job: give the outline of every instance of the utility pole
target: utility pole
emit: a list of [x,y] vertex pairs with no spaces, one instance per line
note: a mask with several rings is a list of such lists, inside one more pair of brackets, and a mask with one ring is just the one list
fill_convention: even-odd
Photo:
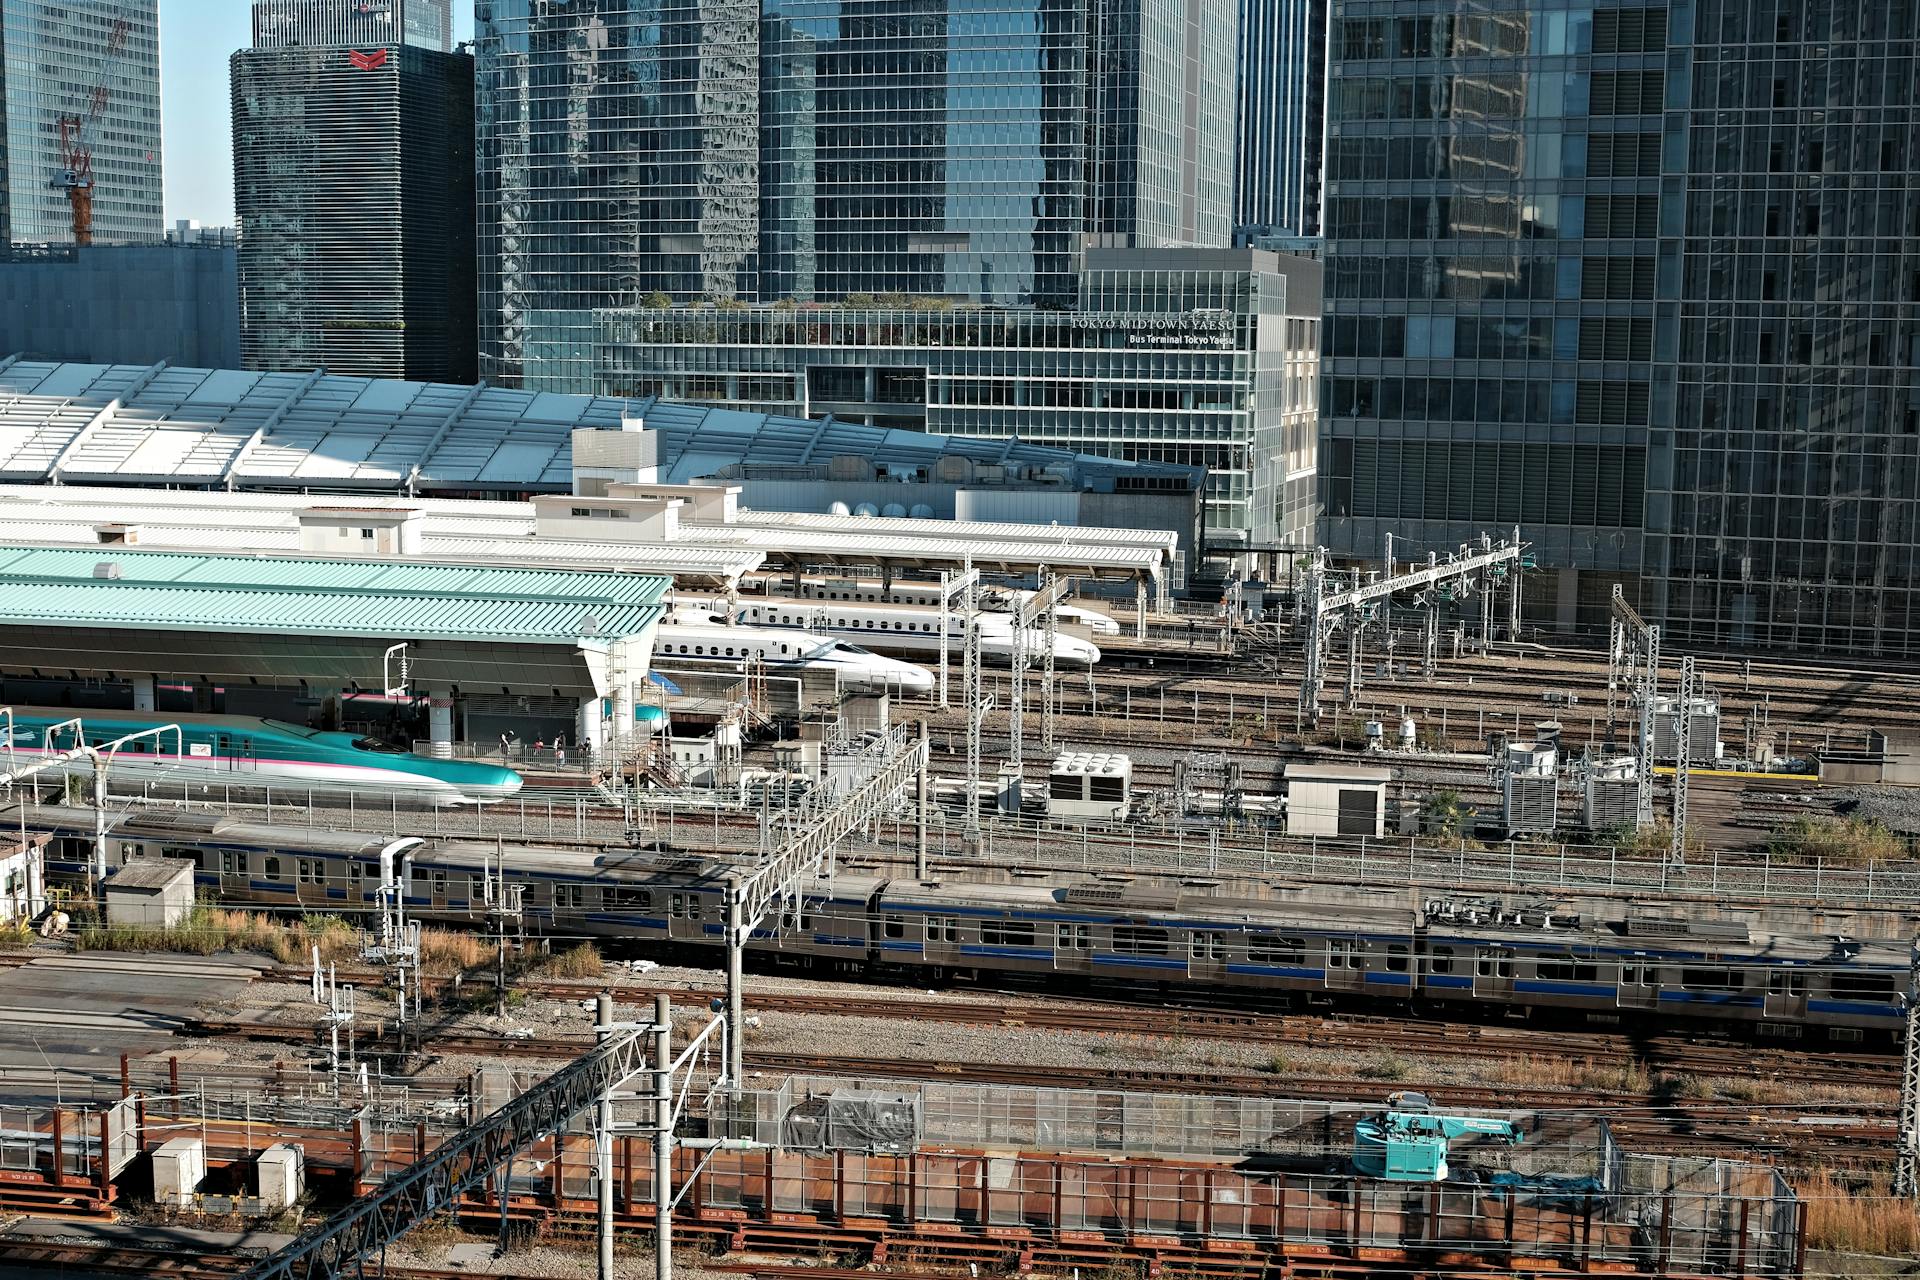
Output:
[[[613,1125],[613,1092],[610,1088],[602,1091],[598,1100],[596,1132],[595,1171],[598,1218],[597,1280],[614,1280]],[[597,998],[596,1041],[603,1046],[613,1035],[613,1000],[610,992],[602,991]]]
[[1901,1093],[1896,1139],[1896,1162],[1893,1183],[1895,1197],[1920,1202],[1920,940],[1912,944],[1906,1014]]
[[[670,998],[664,994],[656,994],[652,1032],[653,1048],[653,1094],[655,1129],[653,1145],[656,1210],[656,1280],[672,1280],[672,1241],[674,1097],[672,1079],[671,1039],[672,1034]],[[730,1067],[737,1078],[743,1068],[739,1063],[730,1063]]]
[[1677,699],[1674,712],[1675,766],[1673,785],[1673,827],[1668,862],[1668,870],[1684,870],[1686,863],[1685,855],[1690,759],[1691,755],[1690,724],[1695,678],[1694,658],[1689,654],[1682,658]]

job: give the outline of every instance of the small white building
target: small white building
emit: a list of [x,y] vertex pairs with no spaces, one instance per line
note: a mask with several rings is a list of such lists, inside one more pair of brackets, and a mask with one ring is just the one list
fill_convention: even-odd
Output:
[[189,860],[157,858],[135,858],[107,878],[104,886],[108,924],[171,927],[180,924],[193,911],[195,863]]
[[1379,837],[1385,834],[1386,789],[1391,779],[1390,769],[1328,764],[1290,763],[1283,768],[1287,791],[1286,826],[1290,835],[1365,836]]
[[1050,770],[1047,805],[1049,819],[1118,821],[1125,818],[1130,808],[1132,762],[1130,756],[1114,753],[1067,751],[1057,757]]
[[38,917],[45,908],[44,855],[45,836],[29,836],[23,846],[17,834],[12,836],[0,831],[0,923],[12,924],[28,922]]

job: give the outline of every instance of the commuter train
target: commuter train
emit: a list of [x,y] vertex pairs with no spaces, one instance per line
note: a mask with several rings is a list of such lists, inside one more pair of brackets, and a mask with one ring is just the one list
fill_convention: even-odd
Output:
[[[290,788],[332,794],[363,791],[394,792],[426,798],[439,805],[495,802],[519,792],[523,778],[510,769],[482,763],[421,757],[372,739],[345,733],[319,731],[271,719],[206,714],[15,707],[10,751],[22,764],[30,764],[81,745],[98,746],[144,729],[177,724],[180,734],[129,742],[113,752],[110,768],[112,782]],[[95,764],[83,757],[47,769],[47,775],[93,778]],[[74,728],[54,728],[79,716],[86,742],[76,742]],[[5,721],[0,719],[0,740],[6,736]]]
[[[915,581],[895,581],[887,585],[875,580],[832,579],[817,581],[803,579],[778,584],[781,591],[800,600],[939,606],[941,595],[941,584]],[[1108,613],[1083,605],[1061,603],[1056,606],[1056,614],[1063,625],[1084,627],[1091,635],[1120,635],[1120,625]],[[1001,613],[1009,613],[1016,604],[1023,604],[1036,594],[1031,589],[989,585],[982,589],[983,607]]]
[[655,665],[676,669],[711,665],[732,669],[751,657],[758,657],[770,672],[833,671],[843,691],[859,693],[926,694],[934,688],[934,677],[925,669],[813,631],[767,626],[729,625],[704,607],[683,605],[667,613],[657,628],[654,647]]
[[[1375,907],[1228,897],[1189,889],[1111,884],[1070,876],[1023,884],[923,882],[848,874],[807,884],[794,908],[756,932],[752,946],[779,961],[903,982],[964,981],[1110,987],[1151,1001],[1185,989],[1285,1004],[1354,1004],[1500,1016],[1565,1016],[1621,1024],[1647,1019],[1841,1043],[1890,1043],[1903,1025],[1908,957],[1905,946],[1824,936],[1792,937],[1718,926],[1673,926],[1649,933],[1636,923],[1584,921],[1536,914],[1463,915],[1437,903]],[[723,944],[725,863],[668,852],[607,854],[272,827],[184,811],[121,817],[109,834],[109,864],[139,855],[194,859],[201,887],[226,901],[300,910],[366,911],[384,874],[403,874],[409,911],[421,919],[467,924],[479,915],[482,878],[498,857],[511,883],[522,884],[529,928],[556,934],[716,948]],[[30,808],[27,827],[50,833],[49,877],[84,875],[93,850],[91,810]],[[17,826],[19,812],[0,810],[0,830]]]
[[[908,605],[746,597],[740,601],[737,617],[742,624],[778,628],[799,627],[859,644],[868,649],[937,661],[941,646],[942,613],[936,608]],[[988,613],[981,615],[981,651],[984,659],[1004,664],[1013,661],[1014,631],[1010,614]],[[1100,662],[1101,650],[1088,639],[1056,630],[1053,658],[1057,667],[1088,668]],[[946,624],[949,655],[958,656],[963,642],[963,618],[949,614]],[[1028,628],[1025,638],[1027,649],[1037,663],[1043,658],[1047,636],[1042,628]]]

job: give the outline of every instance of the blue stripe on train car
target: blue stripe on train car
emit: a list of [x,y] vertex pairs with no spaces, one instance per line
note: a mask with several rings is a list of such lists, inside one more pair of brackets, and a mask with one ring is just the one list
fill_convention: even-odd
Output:
[[1904,1019],[1905,1011],[1891,1004],[1855,1001],[1809,998],[1807,1011],[1811,1012],[1897,1019]]
[[1322,968],[1315,968],[1244,963],[1228,963],[1225,968],[1229,974],[1281,977],[1301,980],[1324,981],[1326,971]]
[[325,896],[330,900],[335,900],[344,901],[347,896],[347,891],[343,888],[338,889],[330,887],[325,890]]
[[1431,988],[1471,990],[1473,980],[1470,976],[1430,974],[1424,978],[1424,985]]
[[1108,953],[1096,953],[1093,957],[1093,963],[1135,967],[1186,970],[1186,960],[1179,958],[1164,958],[1129,956],[1121,956]]
[[283,884],[275,881],[255,880],[249,880],[249,888],[256,891],[276,892],[292,894],[297,892],[296,886],[292,884]]
[[915,941],[882,941],[879,945],[881,950],[885,951],[906,953],[917,955],[922,954],[924,950],[922,943]]
[[1554,980],[1517,980],[1514,984],[1514,991],[1528,993],[1575,996],[1613,1000],[1617,998],[1617,988],[1609,984],[1593,984]]
[[959,947],[960,954],[1022,959],[1052,959],[1052,949],[1046,947],[1002,945],[966,944]]
[[812,942],[818,945],[866,949],[867,941],[864,937],[858,937],[847,935],[833,935],[815,933],[812,938]]
[[1677,991],[1663,991],[1657,996],[1660,1003],[1687,1003],[1726,1006],[1757,1007],[1763,1005],[1763,997],[1756,995],[1745,995],[1737,992]]
[[591,912],[584,916],[585,920],[592,922],[662,930],[666,928],[665,918],[627,915],[615,913]]
[[1364,978],[1364,983],[1374,985],[1410,986],[1412,981],[1408,973],[1380,972],[1367,972]]

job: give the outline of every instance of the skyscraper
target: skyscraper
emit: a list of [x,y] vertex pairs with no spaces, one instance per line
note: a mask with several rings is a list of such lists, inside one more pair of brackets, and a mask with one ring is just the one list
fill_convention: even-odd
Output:
[[1603,618],[1612,583],[1639,571],[1649,431],[1655,402],[1656,281],[1660,270],[1662,110],[1666,100],[1666,9],[1542,11],[1442,9],[1419,3],[1385,15],[1363,0],[1332,0],[1325,219],[1328,312],[1324,332],[1321,463],[1325,539],[1337,553],[1378,558],[1389,531],[1404,554],[1451,547],[1484,531],[1520,524],[1543,564],[1563,570],[1559,585],[1533,598],[1569,623],[1580,609]]
[[1325,111],[1327,0],[1241,0],[1237,64],[1237,112],[1233,218],[1236,244],[1318,235]]
[[[1920,130],[1914,68],[1920,64],[1915,4],[1864,0],[1749,4],[1704,0],[1692,13],[1674,6],[1665,100],[1667,177],[1662,187],[1653,427],[1648,458],[1644,599],[1649,612],[1678,640],[1910,657],[1920,652],[1920,238]],[[1655,43],[1662,11],[1595,11],[1593,44]],[[1595,71],[1594,106],[1607,105]]]
[[61,180],[69,167],[62,148],[63,117],[69,138],[78,137],[92,154],[92,234],[96,243],[155,242],[163,235],[157,0],[8,0],[0,9],[0,38],[5,54],[4,167],[11,241],[31,243],[72,243],[74,211]]
[[1560,626],[1602,625],[1612,582],[1624,580],[1670,637],[1690,642],[1905,654],[1920,652],[1920,278],[1911,247],[1920,231],[1920,129],[1912,112],[1915,6],[1860,0],[1815,5],[1779,0],[1494,13],[1407,4],[1400,13],[1334,0],[1327,208],[1329,311],[1322,418],[1324,534],[1337,552],[1376,557],[1385,531],[1431,547],[1518,522],[1560,579],[1537,606]]
[[593,311],[652,299],[805,302],[891,294],[1020,305],[1072,303],[1086,246],[1226,245],[1230,232],[1233,83],[1216,72],[1231,63],[1236,11],[1227,0],[770,0],[744,11],[739,0],[678,0],[672,9],[636,0],[578,0],[564,8],[482,7],[477,31],[484,376],[556,389],[593,387]]
[[368,376],[458,382],[474,381],[472,138],[472,59],[404,42],[375,45],[304,45],[238,51],[231,60],[236,207],[240,228],[241,351],[244,368],[270,370],[327,370]]
[[272,48],[296,45],[407,44],[447,52],[452,51],[452,0],[252,0],[253,48]]

